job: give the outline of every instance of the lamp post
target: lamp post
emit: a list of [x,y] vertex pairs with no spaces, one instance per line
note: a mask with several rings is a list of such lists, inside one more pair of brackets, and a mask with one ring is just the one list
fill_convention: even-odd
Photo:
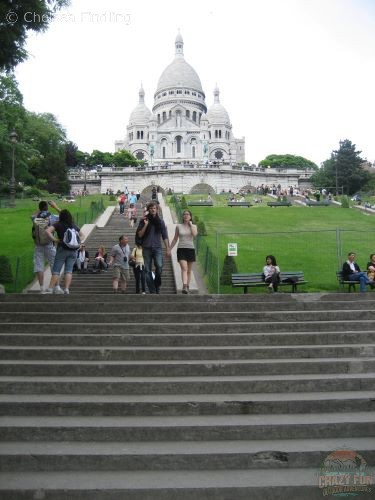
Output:
[[9,137],[12,144],[12,167],[10,183],[10,201],[9,205],[12,209],[16,206],[15,199],[15,151],[15,146],[18,141],[18,135],[14,129],[10,134]]

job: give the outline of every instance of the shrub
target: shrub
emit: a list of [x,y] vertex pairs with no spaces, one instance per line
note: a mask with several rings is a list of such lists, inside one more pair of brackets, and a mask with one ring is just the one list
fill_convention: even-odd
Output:
[[111,194],[113,195],[110,195],[109,200],[110,201],[116,201],[116,199],[115,195]]
[[186,203],[186,198],[183,196],[181,199],[180,205],[181,203],[181,208],[184,210],[188,208],[187,201]]
[[205,225],[203,221],[199,221],[197,225],[198,233],[201,236],[207,236],[207,231]]
[[234,257],[226,255],[224,261],[223,265],[223,269],[220,278],[220,284],[223,285],[231,285],[231,275],[237,273],[238,273],[237,265]]
[[11,266],[8,257],[3,255],[0,255],[0,283],[11,283],[13,280],[13,276]]
[[348,208],[350,207],[349,198],[346,196],[342,196],[340,202],[341,200],[341,207],[344,208]]

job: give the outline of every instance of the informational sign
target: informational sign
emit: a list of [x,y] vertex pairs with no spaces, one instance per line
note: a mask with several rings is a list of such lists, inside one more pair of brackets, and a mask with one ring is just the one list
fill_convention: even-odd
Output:
[[237,243],[228,243],[228,256],[237,256]]

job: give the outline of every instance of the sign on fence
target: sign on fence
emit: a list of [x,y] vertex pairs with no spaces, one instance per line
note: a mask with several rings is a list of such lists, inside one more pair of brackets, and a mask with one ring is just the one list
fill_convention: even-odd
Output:
[[228,256],[237,256],[237,243],[228,243]]

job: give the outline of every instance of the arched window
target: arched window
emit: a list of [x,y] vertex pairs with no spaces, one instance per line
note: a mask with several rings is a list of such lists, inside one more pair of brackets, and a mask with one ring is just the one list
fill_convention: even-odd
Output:
[[177,153],[181,153],[181,148],[182,138],[181,136],[177,136],[176,139]]
[[162,116],[163,122],[166,120],[166,112],[164,111]]
[[140,131],[137,131],[137,139],[140,139]]
[[141,137],[139,138],[143,139],[144,138],[144,134],[142,130],[140,134],[141,134]]
[[169,114],[169,118],[173,117],[172,116],[172,112],[170,109]]
[[186,110],[186,118],[190,119],[190,111],[188,110]]
[[222,136],[222,131],[221,130],[217,131],[219,132],[219,138],[223,137]]
[[194,122],[196,122],[197,116],[196,111],[193,111],[192,118]]
[[162,150],[162,158],[165,159],[166,157],[166,149],[163,145]]
[[195,159],[195,150],[196,150],[195,146],[192,146],[192,158]]
[[160,124],[160,114],[158,114],[157,117],[158,124]]
[[218,130],[215,130],[215,138],[218,138]]

